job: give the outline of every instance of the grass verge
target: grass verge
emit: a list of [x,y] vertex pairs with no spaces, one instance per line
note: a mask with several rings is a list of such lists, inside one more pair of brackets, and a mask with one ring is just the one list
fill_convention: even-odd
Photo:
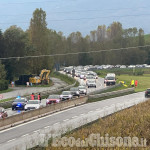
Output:
[[67,75],[59,73],[60,72],[52,72],[50,76],[53,77],[58,78],[63,81],[70,85],[76,82],[76,85],[74,86],[79,86],[79,82],[72,78]]
[[6,90],[0,91],[0,94],[10,92],[14,90],[12,89],[8,89]]
[[[124,138],[125,137],[132,137],[130,138],[137,137],[140,141],[142,137],[143,138],[147,140],[147,147],[144,148],[140,147],[118,147],[116,146],[112,148],[100,148],[88,146],[88,148],[81,148],[79,149],[94,150],[98,149],[107,150],[134,150],[149,150],[150,148],[150,132],[149,128],[150,112],[150,101],[149,101],[142,103],[135,106],[116,113],[104,118],[102,118],[98,120],[93,123],[83,126],[78,129],[73,131],[68,134],[65,135],[65,137],[73,137],[77,140],[79,137],[82,141],[89,137],[90,134],[100,134],[101,137],[105,137],[106,133],[110,137],[116,137],[114,138],[120,137]],[[63,147],[52,147],[50,142],[48,148],[35,148],[31,150],[59,150],[64,149]],[[79,148],[75,147],[65,147],[65,149],[66,150],[75,150]]]

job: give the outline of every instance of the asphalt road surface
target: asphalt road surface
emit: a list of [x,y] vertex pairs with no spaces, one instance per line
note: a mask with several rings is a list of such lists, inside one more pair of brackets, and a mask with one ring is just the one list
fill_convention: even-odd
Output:
[[[94,91],[97,90],[104,88],[105,88],[104,82],[103,78],[99,78],[97,79],[96,80],[96,88],[92,87],[94,88],[90,87],[92,88],[87,88],[87,92],[89,95],[89,93]],[[11,108],[9,108],[7,109],[6,110],[8,114],[8,116],[10,116],[18,114],[24,112],[24,110],[14,110],[13,112]],[[64,82],[59,80],[60,79],[56,80],[58,79],[53,79],[54,84],[55,82],[54,87],[50,87],[53,88],[54,90],[54,88],[66,85]],[[86,84],[86,81],[82,79],[77,78],[75,79],[79,81],[79,83]],[[44,106],[46,106],[46,99],[42,99],[41,101],[41,105]],[[31,94],[31,91],[30,92]]]
[[37,93],[49,90],[51,90],[61,87],[68,85],[63,81],[62,81],[59,79],[55,78],[51,78],[52,82],[53,80],[54,85],[50,87],[15,87],[11,88],[13,89],[13,91],[5,93],[0,94],[4,96],[3,97],[1,100],[5,99],[14,98],[18,96],[30,95],[32,93]]
[[[13,146],[14,146],[25,143],[24,138],[27,137],[32,137],[35,133],[39,133],[44,129],[54,127],[58,129],[54,131],[61,131],[62,128],[65,129],[65,126],[69,126],[70,123],[72,126],[72,128],[79,127],[79,126],[85,124],[83,123],[83,118],[85,118],[90,121],[94,120],[94,118],[97,119],[108,114],[109,114],[113,113],[112,109],[115,109],[115,111],[120,110],[144,101],[147,100],[144,96],[144,92],[138,92],[140,93],[136,93],[128,95],[115,98],[113,98],[97,102],[87,104],[76,107],[56,113],[30,122],[5,130],[1,131],[0,134],[0,144],[1,148],[6,150],[10,148],[13,150]],[[23,150],[23,146],[19,148],[21,149],[19,150]],[[30,138],[26,138],[27,141]],[[119,109],[116,108],[118,107]]]

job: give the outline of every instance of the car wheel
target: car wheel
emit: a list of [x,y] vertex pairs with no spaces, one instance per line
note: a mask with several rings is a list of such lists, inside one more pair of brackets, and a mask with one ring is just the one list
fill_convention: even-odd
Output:
[[14,109],[15,108],[12,108],[12,112]]
[[96,86],[95,87],[96,89]]

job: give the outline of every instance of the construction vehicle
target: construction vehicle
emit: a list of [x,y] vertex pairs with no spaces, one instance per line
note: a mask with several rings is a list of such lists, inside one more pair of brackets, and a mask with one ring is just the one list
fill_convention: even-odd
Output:
[[41,72],[39,76],[33,76],[29,78],[29,82],[33,84],[49,84],[50,80],[49,76],[50,72],[50,70],[43,69],[42,71],[41,69]]
[[20,79],[15,81],[15,85],[26,85],[27,82],[29,82],[29,78],[33,76],[31,75],[20,75],[19,78]]

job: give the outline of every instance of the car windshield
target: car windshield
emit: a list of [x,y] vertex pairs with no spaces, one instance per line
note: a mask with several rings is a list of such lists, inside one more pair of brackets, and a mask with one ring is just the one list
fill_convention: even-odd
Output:
[[68,91],[64,91],[63,90],[62,95],[70,95],[70,92]]
[[85,78],[90,79],[94,79],[94,76],[88,76]]
[[4,108],[0,108],[0,113],[4,112]]
[[147,92],[150,92],[150,89],[147,89]]
[[26,100],[24,99],[15,99],[14,102],[26,102]]
[[48,99],[59,99],[61,97],[58,95],[49,95]]
[[88,83],[95,83],[95,81],[91,80],[89,80]]
[[113,77],[107,77],[107,80],[115,80],[115,78]]
[[78,88],[71,88],[70,91],[78,91]]
[[86,89],[86,87],[82,86],[80,86],[79,89]]
[[28,104],[39,104],[39,101],[31,100],[32,101],[28,101]]

